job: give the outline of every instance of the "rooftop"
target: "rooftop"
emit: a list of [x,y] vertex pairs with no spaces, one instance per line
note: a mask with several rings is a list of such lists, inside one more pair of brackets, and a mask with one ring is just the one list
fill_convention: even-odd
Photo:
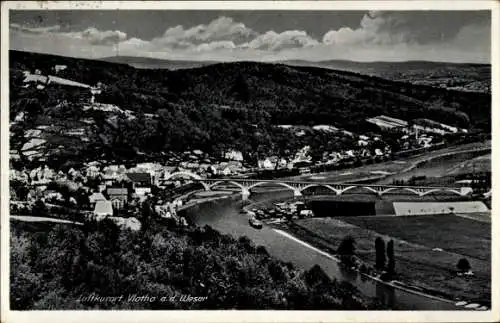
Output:
[[95,206],[94,213],[99,214],[107,214],[112,215],[113,211],[112,207],[112,203],[109,201],[101,201],[97,201],[97,202]]
[[127,188],[108,188],[107,191],[108,195],[124,195],[128,194],[128,192]]
[[151,177],[149,173],[139,172],[135,173],[127,173],[126,176],[133,182],[149,182],[151,181]]

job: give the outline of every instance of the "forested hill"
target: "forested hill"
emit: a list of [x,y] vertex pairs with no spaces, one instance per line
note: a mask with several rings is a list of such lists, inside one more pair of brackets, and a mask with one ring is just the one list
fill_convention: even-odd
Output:
[[373,115],[385,114],[405,120],[424,117],[467,128],[471,126],[484,130],[489,129],[490,115],[490,95],[484,94],[450,91],[424,86],[416,86],[348,72],[309,67],[293,67],[285,65],[247,62],[216,64],[196,69],[172,71],[167,74],[176,82],[167,86],[170,91],[185,99],[218,104],[240,105],[269,112],[273,123],[287,124],[308,123],[330,123],[355,131],[364,126],[360,121]]
[[153,112],[169,102],[173,103],[190,102],[197,104],[227,105],[233,108],[244,108],[267,111],[270,115],[272,123],[329,123],[353,130],[360,125],[360,120],[374,115],[385,114],[404,119],[426,117],[447,123],[464,127],[473,127],[488,131],[490,127],[490,94],[460,92],[396,82],[349,72],[310,67],[294,67],[285,65],[250,62],[222,63],[192,69],[171,71],[167,70],[140,70],[121,64],[21,52],[10,51],[11,69],[37,68],[46,71],[55,64],[65,64],[69,67],[61,72],[62,76],[83,83],[94,84],[100,81],[109,86],[105,100],[122,105],[135,104],[126,108],[133,110],[142,109],[146,112]]
[[[10,111],[11,121],[21,112],[27,113],[29,123],[17,124],[18,135],[11,136],[11,146],[22,145],[24,131],[39,125],[71,127],[68,117],[78,124],[88,117],[94,118],[96,127],[90,140],[85,156],[102,153],[102,149],[121,158],[134,157],[134,152],[155,153],[201,149],[217,154],[229,149],[236,149],[253,156],[255,151],[259,155],[293,152],[309,144],[314,154],[321,155],[325,151],[340,151],[353,146],[357,137],[348,138],[340,133],[324,133],[309,131],[303,136],[296,136],[292,130],[275,127],[281,124],[304,125],[331,125],[360,135],[369,132],[365,119],[382,114],[410,121],[417,118],[426,118],[478,132],[491,134],[491,94],[455,91],[395,82],[354,73],[329,69],[249,62],[221,63],[197,68],[171,71],[163,69],[153,70],[135,69],[129,65],[15,51],[10,51]],[[128,119],[116,112],[84,111],[83,106],[90,101],[89,90],[53,85],[38,91],[36,87],[24,88],[22,71],[38,69],[44,75],[54,74],[54,65],[66,65],[67,69],[57,72],[58,77],[91,85],[102,82],[104,91],[95,97],[96,102],[114,104],[122,110],[130,110],[138,119]],[[65,154],[73,150],[81,146],[72,144],[65,148]],[[83,156],[81,151],[74,151],[75,155]],[[106,126],[109,120],[114,124],[110,127]],[[57,139],[52,145],[59,147]]]

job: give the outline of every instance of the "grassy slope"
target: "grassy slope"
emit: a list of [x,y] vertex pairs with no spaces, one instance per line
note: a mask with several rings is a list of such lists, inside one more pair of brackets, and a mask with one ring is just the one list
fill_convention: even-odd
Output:
[[[382,236],[387,240],[392,238],[395,242],[396,269],[400,280],[417,286],[441,291],[453,298],[480,299],[489,299],[491,287],[491,262],[489,257],[491,248],[491,236],[489,224],[453,216],[416,216],[412,217],[342,217],[342,219],[323,218],[305,219],[297,222],[298,226],[306,231],[297,231],[297,235],[333,252],[344,237],[350,235],[355,238],[357,246],[357,253],[363,260],[367,261],[373,265],[375,261],[374,241],[377,236]],[[465,255],[477,276],[470,278],[456,277],[454,273],[456,262]],[[432,248],[443,248],[443,252],[432,251]],[[311,231],[315,236],[311,238]]]

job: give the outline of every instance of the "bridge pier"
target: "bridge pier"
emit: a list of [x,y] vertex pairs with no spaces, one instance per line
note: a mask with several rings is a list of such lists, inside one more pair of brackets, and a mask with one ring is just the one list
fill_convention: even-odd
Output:
[[296,189],[292,192],[294,193],[294,197],[301,197],[303,196],[300,190]]
[[203,186],[205,191],[210,191],[211,189],[211,188],[210,184],[206,183],[202,181],[200,181],[200,185],[201,183],[202,185]]
[[248,199],[250,195],[250,191],[246,188],[242,188],[242,200],[244,201],[248,200]]

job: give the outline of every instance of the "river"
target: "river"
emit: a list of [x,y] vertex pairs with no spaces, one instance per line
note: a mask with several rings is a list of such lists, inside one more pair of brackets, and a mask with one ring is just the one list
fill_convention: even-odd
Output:
[[[344,269],[334,260],[323,253],[282,234],[270,227],[266,226],[259,230],[252,228],[248,223],[248,217],[240,212],[242,205],[241,198],[237,196],[231,198],[208,202],[194,206],[184,211],[187,218],[193,223],[200,226],[208,225],[221,232],[235,237],[246,236],[256,244],[264,246],[272,256],[284,261],[293,263],[298,268],[307,270],[316,264],[320,265],[330,277],[343,281],[349,282],[358,288],[363,295],[376,298],[380,302],[395,310],[460,310],[453,303],[438,299],[434,299],[397,289],[364,277],[353,271]],[[431,162],[425,163],[412,170],[411,174],[433,175],[440,174],[451,166],[464,160],[466,155],[455,158],[439,158]],[[254,193],[250,196],[252,201],[257,202],[269,199],[285,199],[291,197],[293,193],[286,191],[277,191],[265,193]]]

